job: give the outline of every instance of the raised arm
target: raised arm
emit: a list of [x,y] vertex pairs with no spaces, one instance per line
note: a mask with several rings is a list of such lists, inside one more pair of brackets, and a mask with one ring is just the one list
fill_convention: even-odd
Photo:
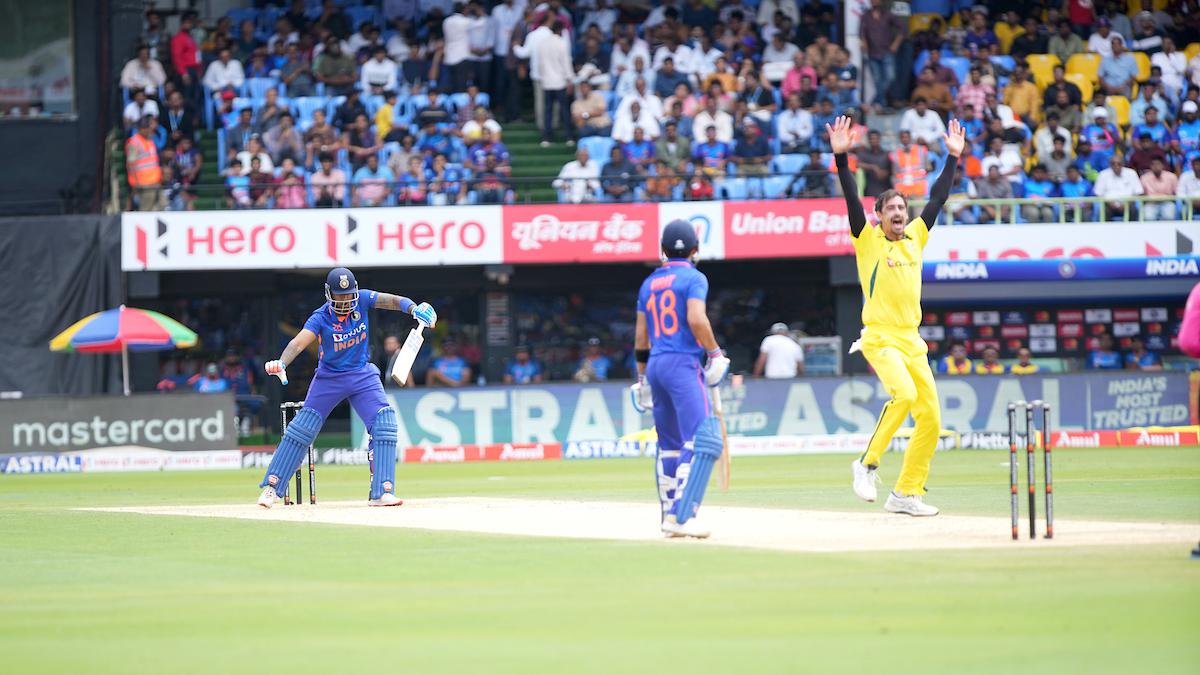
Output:
[[839,116],[832,125],[825,125],[833,152],[838,172],[838,177],[847,206],[850,226],[852,235],[857,238],[867,224],[861,201],[858,196],[858,186],[854,175],[849,168],[847,153],[854,144],[857,136],[850,118],[845,116]]
[[376,300],[375,307],[381,309],[399,311],[409,314],[426,326],[431,327],[435,326],[437,322],[437,313],[429,304],[424,302],[419,304],[404,296],[380,292]]
[[955,176],[958,159],[965,147],[965,131],[956,118],[952,119],[944,139],[949,155],[940,175],[931,188],[929,201],[923,209],[921,217],[927,228],[932,228],[946,201]]

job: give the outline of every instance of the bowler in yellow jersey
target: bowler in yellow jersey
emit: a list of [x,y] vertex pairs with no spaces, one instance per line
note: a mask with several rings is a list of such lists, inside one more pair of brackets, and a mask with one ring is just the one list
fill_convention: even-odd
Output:
[[861,349],[891,397],[883,408],[865,453],[852,464],[854,493],[872,503],[876,498],[876,469],[895,432],[911,413],[915,428],[905,452],[901,472],[884,506],[888,511],[916,516],[936,516],[940,510],[924,502],[925,486],[940,430],[940,405],[928,357],[928,347],[917,331],[923,316],[920,304],[923,254],[930,232],[949,194],[958,160],[965,145],[965,132],[957,120],[951,120],[944,140],[949,156],[920,216],[909,221],[907,198],[894,190],[887,190],[876,199],[874,208],[879,220],[879,227],[869,227],[858,194],[854,174],[850,171],[846,154],[856,141],[850,118],[840,117],[827,127],[842,190],[848,206],[849,220],[863,297]]

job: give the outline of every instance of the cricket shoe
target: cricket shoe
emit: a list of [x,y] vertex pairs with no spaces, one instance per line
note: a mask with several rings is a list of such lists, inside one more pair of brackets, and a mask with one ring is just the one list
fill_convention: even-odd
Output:
[[693,518],[681,524],[677,522],[676,518],[673,514],[669,514],[663,521],[661,527],[663,533],[666,538],[682,538],[689,537],[701,539],[710,537],[710,531],[697,521],[699,519]]
[[403,504],[403,500],[402,500],[392,493],[383,493],[378,499],[369,499],[368,505],[374,507],[379,507],[398,506]]
[[854,493],[860,498],[868,502],[876,502],[877,494],[876,484],[881,482],[876,472],[877,467],[864,465],[860,460],[856,459],[852,463],[852,472],[853,480],[852,485]]
[[267,485],[263,490],[257,502],[258,505],[268,509],[272,507],[278,498],[275,488]]
[[907,514],[913,516],[936,516],[940,512],[938,508],[924,503],[922,496],[918,495],[901,496],[891,491],[884,507],[888,512]]

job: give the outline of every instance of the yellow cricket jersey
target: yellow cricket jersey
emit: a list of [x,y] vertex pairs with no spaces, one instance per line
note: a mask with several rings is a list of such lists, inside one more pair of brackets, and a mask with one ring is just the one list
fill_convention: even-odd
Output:
[[946,356],[941,361],[942,371],[947,374],[958,375],[963,375],[970,374],[974,371],[973,362],[969,359],[964,359],[961,365],[956,363],[952,356]]
[[861,319],[864,326],[870,328],[917,330],[922,318],[921,297],[923,250],[928,240],[929,230],[924,220],[918,216],[906,225],[904,237],[898,241],[887,240],[882,227],[866,226],[857,238],[852,238],[864,301]]
[[981,362],[975,366],[975,374],[1004,374],[1005,370],[1004,365],[999,363],[991,365]]
[[1013,365],[1012,366],[1010,372],[1016,375],[1024,375],[1037,373],[1040,369],[1038,365],[1033,363],[1026,365],[1022,365],[1018,363]]

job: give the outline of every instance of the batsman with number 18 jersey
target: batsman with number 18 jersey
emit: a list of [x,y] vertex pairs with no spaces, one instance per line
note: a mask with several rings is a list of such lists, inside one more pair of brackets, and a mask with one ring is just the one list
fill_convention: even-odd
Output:
[[901,472],[884,506],[888,511],[916,516],[936,516],[939,510],[924,502],[925,486],[941,426],[939,400],[928,358],[928,347],[917,331],[923,317],[920,305],[923,253],[932,227],[947,198],[965,142],[965,132],[957,120],[951,119],[944,139],[949,156],[930,193],[929,200],[919,217],[909,220],[907,199],[895,190],[887,190],[877,198],[873,207],[879,219],[879,227],[868,227],[853,173],[849,169],[846,152],[854,145],[855,135],[850,118],[840,117],[827,128],[846,202],[864,303],[862,313],[863,331],[858,345],[891,397],[883,408],[864,455],[852,462],[853,490],[862,499],[873,502],[876,498],[876,469],[893,436],[910,413],[914,420],[914,430],[904,454]]
[[710,387],[718,386],[730,365],[717,343],[706,310],[708,280],[693,263],[698,252],[698,239],[692,225],[679,219],[665,226],[662,237],[662,254],[666,261],[643,282],[638,293],[635,335],[635,350],[639,379],[631,388],[634,406],[640,413],[652,408],[658,437],[656,467],[659,498],[662,511],[661,528],[666,537],[708,537],[708,531],[695,520],[714,464],[723,452],[721,429],[710,400]]

